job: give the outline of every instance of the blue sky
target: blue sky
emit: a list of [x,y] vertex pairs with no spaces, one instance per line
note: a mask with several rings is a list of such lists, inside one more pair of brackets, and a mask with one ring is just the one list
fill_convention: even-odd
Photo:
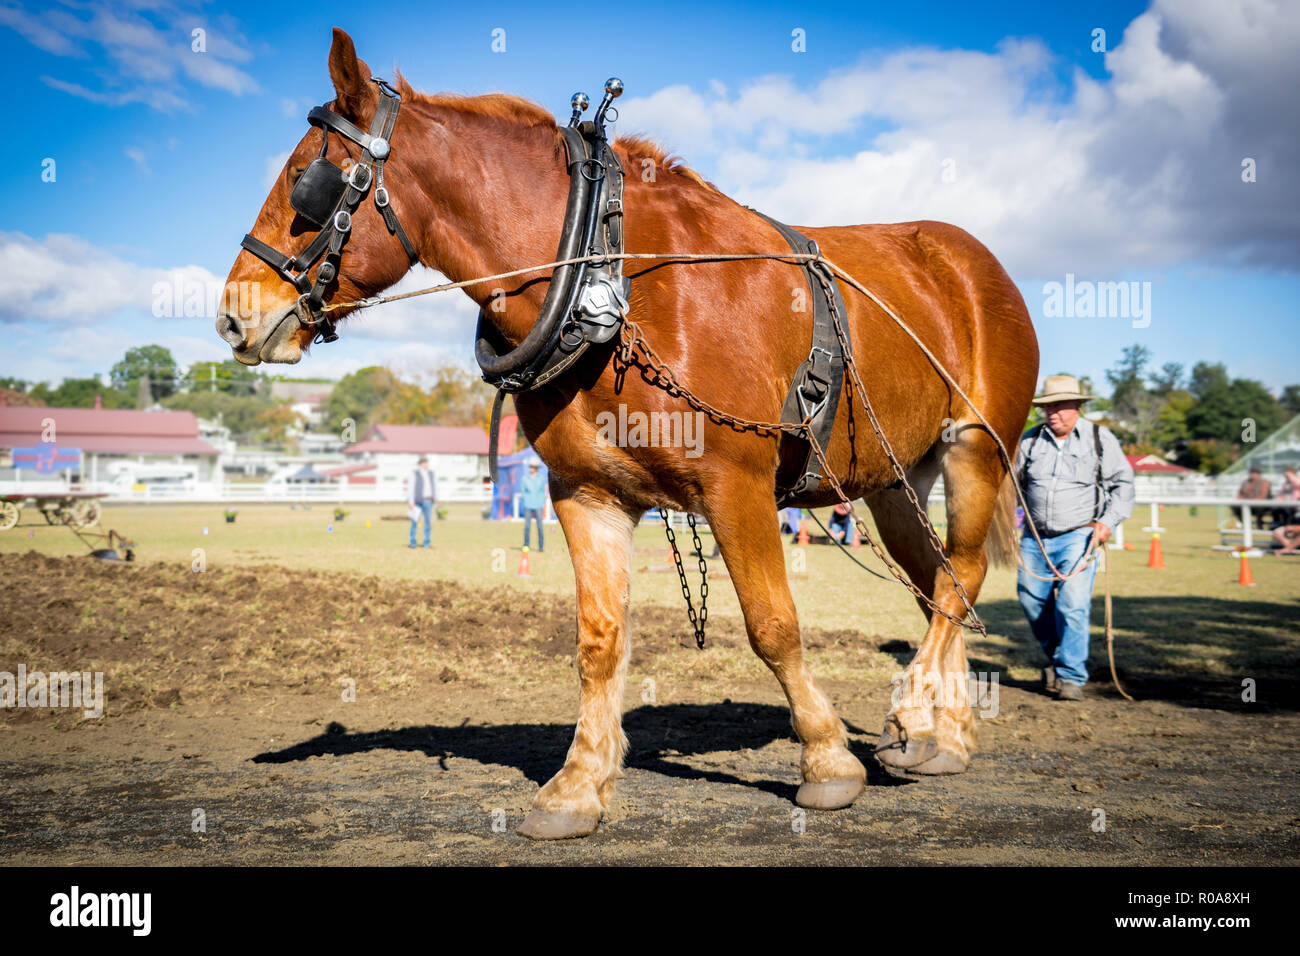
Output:
[[[1022,289],[1039,331],[1044,375],[1068,369],[1100,379],[1125,345],[1142,342],[1160,362],[1214,360],[1276,389],[1300,379],[1296,124],[1293,101],[1300,44],[1294,27],[1265,1],[1056,5],[1037,3],[798,4],[666,3],[611,6],[588,25],[576,24],[573,5],[347,4],[31,4],[0,0],[0,70],[22,123],[0,161],[6,206],[0,229],[0,326],[10,344],[0,359],[0,374],[40,380],[105,372],[126,346],[159,341],[185,362],[230,357],[206,317],[158,318],[151,314],[151,283],[176,270],[196,279],[223,279],[283,157],[304,131],[306,110],[332,96],[325,65],[332,25],[346,28],[376,75],[390,75],[395,63],[420,90],[476,93],[504,90],[534,99],[563,116],[575,88],[595,94],[606,75],[617,74],[627,83],[619,129],[650,133],[733,196],[791,222],[808,225],[940,217],[969,229],[1000,257]],[[375,310],[337,342],[280,373],[336,375],[378,361],[415,373],[444,357],[469,362],[473,314],[467,298]],[[1078,280],[1151,283],[1151,324],[1138,329],[1126,318],[1068,319],[1045,316],[1044,284]],[[1258,163],[1258,181],[1241,182],[1240,158]],[[190,51],[194,28],[206,30],[207,52]],[[807,52],[791,51],[791,30],[805,30]],[[506,30],[506,53],[490,49],[494,28]],[[41,181],[45,160],[55,159],[56,181]],[[1092,50],[1097,28],[1106,30],[1106,53]],[[423,271],[405,279],[403,288],[431,283]]]

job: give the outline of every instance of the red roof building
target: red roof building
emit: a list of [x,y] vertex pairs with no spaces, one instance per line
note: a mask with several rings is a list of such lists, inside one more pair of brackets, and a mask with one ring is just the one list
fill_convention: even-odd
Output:
[[68,408],[0,406],[0,448],[29,447],[52,437],[55,444],[69,448],[78,448],[88,455],[94,453],[114,455],[219,455],[219,450],[199,437],[198,419],[191,411],[151,411]]
[[1155,454],[1131,454],[1125,456],[1136,474],[1147,474],[1173,477],[1198,474],[1195,470],[1174,464]]
[[[373,427],[364,439],[344,448],[345,456],[366,456],[372,454],[487,455],[489,450],[488,433],[484,429],[473,426],[433,426],[380,424]],[[511,415],[502,417],[498,443],[499,454],[509,454],[514,451],[518,417]]]

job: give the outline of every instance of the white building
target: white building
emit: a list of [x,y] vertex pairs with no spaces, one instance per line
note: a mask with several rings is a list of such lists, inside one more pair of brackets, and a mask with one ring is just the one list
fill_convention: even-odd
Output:
[[[470,426],[426,426],[381,424],[373,427],[364,439],[344,449],[344,456],[349,466],[346,470],[349,481],[361,482],[370,480],[396,498],[405,496],[410,477],[421,454],[428,456],[430,468],[437,478],[439,500],[486,501],[492,497],[488,471],[488,433],[483,429]],[[515,429],[502,427],[499,446],[502,455],[514,451]]]

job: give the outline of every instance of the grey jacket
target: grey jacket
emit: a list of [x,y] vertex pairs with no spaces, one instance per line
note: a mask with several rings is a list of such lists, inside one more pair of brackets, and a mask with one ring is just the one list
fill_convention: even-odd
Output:
[[412,503],[417,503],[424,500],[436,500],[437,496],[436,487],[436,477],[430,468],[428,472],[428,480],[426,484],[424,473],[417,468],[413,471],[412,475],[408,500]]
[[1031,516],[1041,533],[1057,534],[1084,526],[1095,520],[1100,521],[1113,530],[1132,513],[1135,495],[1134,474],[1116,437],[1104,426],[1098,427],[1102,452],[1100,491],[1098,495],[1096,446],[1093,423],[1080,418],[1072,432],[1059,442],[1047,425],[1025,432],[1017,454],[1014,476],[1018,481],[1026,474],[1025,461],[1029,455],[1025,493]]

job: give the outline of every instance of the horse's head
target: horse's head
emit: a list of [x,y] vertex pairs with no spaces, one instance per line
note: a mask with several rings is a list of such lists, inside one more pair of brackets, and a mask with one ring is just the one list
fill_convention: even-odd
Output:
[[310,115],[311,129],[297,144],[271,189],[229,275],[226,289],[255,289],[258,295],[224,302],[215,322],[218,334],[231,345],[234,357],[245,364],[296,363],[316,336],[332,334],[330,322],[343,312],[321,313],[319,305],[333,301],[350,301],[377,293],[400,279],[417,257],[399,224],[401,200],[387,195],[395,179],[409,192],[413,185],[394,164],[404,141],[402,123],[395,118],[399,100],[388,86],[374,81],[366,64],[357,58],[352,39],[336,27],[327,65],[335,90],[335,100]]

